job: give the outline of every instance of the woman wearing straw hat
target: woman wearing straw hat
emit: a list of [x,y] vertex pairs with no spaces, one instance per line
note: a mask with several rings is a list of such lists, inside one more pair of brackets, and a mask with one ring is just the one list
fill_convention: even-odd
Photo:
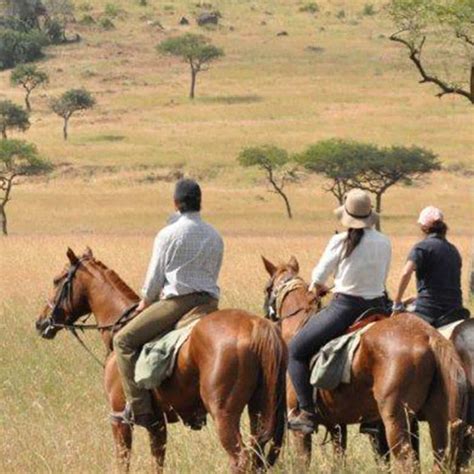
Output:
[[393,308],[394,314],[405,310],[402,298],[414,272],[416,273],[417,289],[417,296],[414,302],[414,312],[423,319],[436,328],[453,321],[448,320],[444,317],[452,313],[455,321],[457,315],[452,311],[462,309],[461,274],[462,260],[460,254],[456,247],[445,238],[448,228],[444,221],[444,216],[440,209],[433,206],[429,206],[421,211],[418,222],[425,238],[413,247],[409,254],[401,276]]
[[389,239],[373,228],[379,217],[372,209],[370,197],[365,191],[353,189],[347,195],[344,205],[334,211],[342,225],[349,230],[337,234],[332,237],[319,262],[312,272],[311,286],[319,295],[329,292],[326,283],[330,275],[334,275],[333,299],[327,307],[310,319],[289,344],[289,373],[297,395],[300,410],[298,414],[289,417],[289,428],[310,434],[315,428],[315,409],[313,399],[313,388],[310,383],[309,359],[327,342],[343,334],[352,323],[368,308],[384,306],[385,282],[388,274],[391,257],[391,245]]

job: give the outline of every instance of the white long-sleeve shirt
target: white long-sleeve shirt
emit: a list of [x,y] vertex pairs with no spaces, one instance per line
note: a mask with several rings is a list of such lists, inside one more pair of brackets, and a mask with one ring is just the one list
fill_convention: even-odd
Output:
[[190,212],[179,215],[174,221],[159,232],[155,239],[151,258],[142,291],[142,296],[147,300],[152,302],[157,300],[161,297],[165,299],[171,297],[197,292],[206,292],[217,299],[220,292],[217,281],[223,258],[223,240],[217,231],[210,225],[202,221],[198,212]]
[[383,295],[385,290],[385,283],[388,275],[391,258],[391,243],[387,237],[374,229],[365,229],[364,234],[359,244],[348,258],[343,258],[345,251],[344,241],[347,236],[347,232],[337,234],[332,237],[319,262],[312,272],[312,285],[319,284],[325,284],[330,275],[334,275],[334,293],[342,293],[369,299],[377,298]]

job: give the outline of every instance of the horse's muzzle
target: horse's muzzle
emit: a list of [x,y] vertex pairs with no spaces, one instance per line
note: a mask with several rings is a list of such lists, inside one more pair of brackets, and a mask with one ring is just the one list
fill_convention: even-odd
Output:
[[42,319],[44,320],[39,320],[35,322],[36,329],[40,336],[46,339],[53,339],[58,331],[58,329],[53,325],[52,325],[50,320],[48,319]]

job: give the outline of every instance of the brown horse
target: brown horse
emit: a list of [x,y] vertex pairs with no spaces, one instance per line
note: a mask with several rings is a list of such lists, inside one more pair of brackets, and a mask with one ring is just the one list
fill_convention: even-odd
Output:
[[[465,417],[467,394],[466,380],[460,360],[452,345],[427,324],[413,315],[404,314],[380,321],[363,334],[352,364],[351,382],[330,391],[317,390],[318,423],[326,426],[331,433],[335,433],[338,426],[382,419],[386,431],[389,447],[396,460],[402,464],[416,462],[410,442],[408,421],[415,416],[428,421],[436,465],[443,463],[457,469],[459,461],[458,450],[462,437],[461,422]],[[286,344],[307,321],[314,309],[315,296],[298,275],[299,265],[293,256],[288,264],[277,266],[263,258],[265,267],[271,278],[266,287],[266,304],[268,315],[279,322]],[[310,459],[311,435],[297,435],[296,439],[300,452]],[[288,410],[298,410],[295,391],[288,379],[287,384]],[[448,437],[450,441],[449,457],[447,454]]]
[[[239,473],[246,471],[250,460],[255,468],[271,465],[277,460],[283,438],[285,423],[285,397],[286,347],[277,329],[268,321],[241,310],[220,310],[203,317],[194,327],[189,338],[180,350],[174,372],[154,393],[157,417],[162,421],[149,430],[152,454],[155,460],[156,471],[161,473],[164,463],[167,430],[165,425],[182,419],[184,423],[196,429],[202,426],[208,412],[214,420],[219,438],[229,457],[232,472]],[[36,328],[43,337],[51,340],[61,328],[75,330],[83,325],[77,320],[92,312],[108,352],[105,367],[104,379],[107,396],[112,412],[111,420],[117,456],[122,468],[128,471],[133,433],[130,425],[123,423],[120,414],[124,410],[125,400],[112,346],[113,334],[133,316],[131,310],[139,297],[111,270],[94,258],[89,248],[80,259],[68,248],[69,265],[54,280],[53,298],[36,322]],[[240,431],[240,420],[244,407],[248,405],[251,433],[250,451],[245,448]],[[269,441],[271,447],[265,452],[265,446]]]

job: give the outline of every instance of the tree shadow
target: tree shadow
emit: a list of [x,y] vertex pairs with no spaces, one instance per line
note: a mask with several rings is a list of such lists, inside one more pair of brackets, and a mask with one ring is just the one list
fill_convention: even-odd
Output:
[[200,101],[207,103],[222,104],[232,105],[237,104],[248,104],[262,102],[263,98],[258,95],[231,95],[227,96],[215,96],[201,97]]

